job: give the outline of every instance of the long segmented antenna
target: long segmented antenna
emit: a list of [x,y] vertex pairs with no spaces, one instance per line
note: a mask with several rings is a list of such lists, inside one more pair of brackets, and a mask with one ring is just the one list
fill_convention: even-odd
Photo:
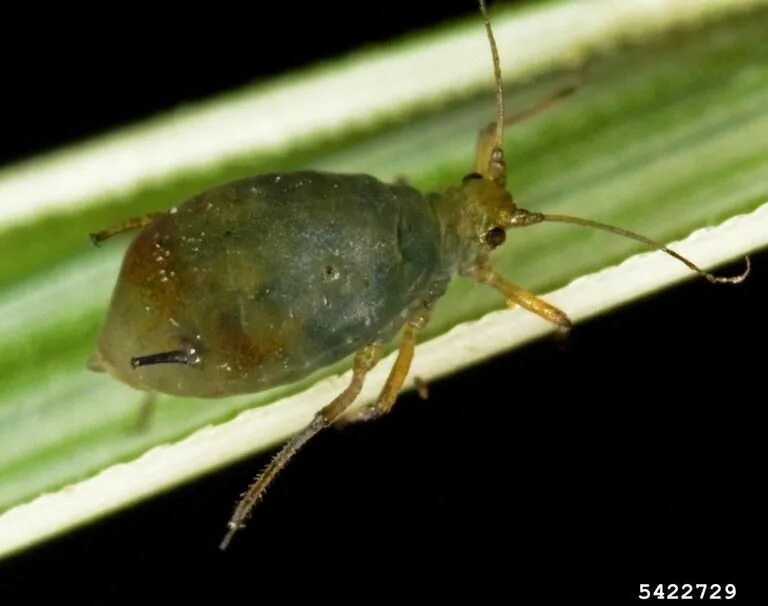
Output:
[[518,209],[511,226],[525,226],[543,222],[556,222],[574,224],[604,231],[640,242],[665,253],[680,261],[692,270],[705,278],[710,282],[716,284],[738,284],[744,281],[751,271],[751,263],[749,257],[745,257],[746,268],[741,274],[734,276],[720,277],[703,270],[691,261],[673,250],[655,241],[640,234],[604,223],[567,215],[532,212],[522,209]]
[[484,23],[491,50],[496,88],[497,114],[497,118],[495,124],[495,149],[502,151],[503,139],[503,129],[505,118],[502,75],[498,50],[489,17],[486,5],[485,0],[478,0],[481,13]]

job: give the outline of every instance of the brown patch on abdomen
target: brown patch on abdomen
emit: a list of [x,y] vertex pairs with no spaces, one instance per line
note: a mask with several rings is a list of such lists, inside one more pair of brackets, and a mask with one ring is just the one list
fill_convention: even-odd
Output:
[[172,226],[167,215],[160,215],[136,237],[125,256],[120,276],[126,287],[137,289],[142,304],[150,308],[153,319],[158,323],[168,321],[183,305],[183,288],[181,282],[182,265],[173,238],[167,233]]
[[224,313],[219,318],[216,338],[219,345],[219,353],[226,362],[237,371],[246,372],[259,366],[268,358],[276,355],[282,346],[276,334],[265,325],[259,329],[258,335],[246,332],[239,318],[234,313]]
[[218,346],[218,355],[236,371],[246,374],[257,368],[275,364],[282,368],[285,358],[285,352],[293,349],[303,334],[300,324],[297,320],[277,317],[266,314],[260,317],[253,313],[249,318],[252,325],[247,331],[243,326],[241,320],[233,313],[222,313],[219,318],[216,338]]

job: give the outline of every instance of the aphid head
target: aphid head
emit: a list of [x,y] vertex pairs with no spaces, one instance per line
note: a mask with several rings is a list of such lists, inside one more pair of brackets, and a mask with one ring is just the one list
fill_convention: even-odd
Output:
[[517,212],[517,208],[510,193],[501,185],[495,181],[485,178],[478,173],[472,173],[464,177],[461,189],[464,199],[461,211],[464,219],[460,235],[461,239],[478,251],[490,251],[504,243],[506,235],[506,229],[511,226]]

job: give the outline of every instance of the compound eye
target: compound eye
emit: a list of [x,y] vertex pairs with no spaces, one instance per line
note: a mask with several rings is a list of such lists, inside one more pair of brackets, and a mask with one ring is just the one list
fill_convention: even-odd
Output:
[[485,241],[493,250],[504,243],[506,238],[506,233],[504,229],[500,227],[494,227],[485,234]]

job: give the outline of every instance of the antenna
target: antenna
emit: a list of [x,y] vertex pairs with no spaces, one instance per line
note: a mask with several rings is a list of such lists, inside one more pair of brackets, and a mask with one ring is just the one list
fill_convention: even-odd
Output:
[[734,276],[720,277],[703,270],[691,261],[673,250],[649,238],[637,233],[607,224],[591,220],[565,215],[534,212],[518,208],[512,218],[511,227],[519,227],[531,225],[543,222],[553,222],[568,223],[600,230],[643,243],[650,247],[663,252],[680,261],[692,270],[705,278],[710,282],[716,284],[738,284],[744,281],[751,271],[751,263],[749,257],[745,257],[746,267],[742,273]]
[[492,55],[495,82],[496,86],[497,118],[495,122],[494,152],[497,150],[503,154],[503,128],[505,120],[505,116],[503,92],[503,83],[498,50],[489,17],[486,5],[485,0],[478,0],[481,13],[484,23]]

